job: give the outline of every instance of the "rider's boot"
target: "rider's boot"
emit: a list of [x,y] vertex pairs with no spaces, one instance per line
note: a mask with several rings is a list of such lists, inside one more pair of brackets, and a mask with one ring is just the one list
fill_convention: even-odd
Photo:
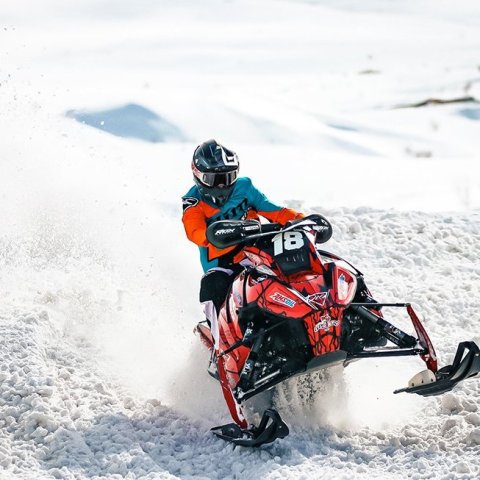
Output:
[[212,350],[207,371],[209,375],[213,377],[214,379],[219,380],[218,368],[217,363],[217,357],[214,350]]
[[218,373],[217,362],[217,358],[215,353],[218,346],[218,338],[219,334],[218,330],[217,311],[216,307],[213,301],[209,300],[202,303],[205,315],[206,321],[210,328],[211,336],[213,341],[213,345],[211,350],[211,354],[207,370],[209,374],[214,378],[218,380],[219,378]]

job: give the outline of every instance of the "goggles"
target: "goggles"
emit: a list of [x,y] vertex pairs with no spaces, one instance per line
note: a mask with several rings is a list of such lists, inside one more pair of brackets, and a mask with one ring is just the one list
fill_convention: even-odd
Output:
[[194,169],[194,174],[202,184],[208,187],[228,187],[232,185],[236,181],[238,174],[238,170],[233,170],[228,172],[214,173],[205,173],[201,172],[197,169]]

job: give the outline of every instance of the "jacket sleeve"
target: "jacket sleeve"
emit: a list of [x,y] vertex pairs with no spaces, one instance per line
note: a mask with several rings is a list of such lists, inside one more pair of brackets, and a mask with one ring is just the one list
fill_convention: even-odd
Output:
[[274,212],[259,212],[259,214],[263,216],[272,222],[279,223],[284,226],[288,221],[305,217],[303,214],[292,209],[286,208],[282,208],[278,211]]
[[276,222],[283,225],[289,221],[303,217],[304,215],[291,209],[282,207],[272,202],[251,183],[251,199],[253,208],[258,212],[258,214],[266,218],[272,222]]
[[188,197],[183,199],[183,213],[182,220],[185,230],[188,239],[199,246],[207,247],[209,243],[206,237],[206,231],[207,227],[205,215],[197,199]]
[[202,207],[196,199],[188,197],[183,199],[183,206],[184,210],[182,218],[186,234],[188,239],[200,247],[207,247],[208,251],[208,259],[213,260],[234,250],[236,247],[234,246],[223,249],[218,249],[207,240],[206,235],[207,226],[206,217]]

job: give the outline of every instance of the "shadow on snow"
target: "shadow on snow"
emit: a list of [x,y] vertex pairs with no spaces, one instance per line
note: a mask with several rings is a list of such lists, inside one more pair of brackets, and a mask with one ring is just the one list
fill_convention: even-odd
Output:
[[92,111],[78,110],[70,110],[66,112],[66,116],[85,124],[123,138],[133,138],[142,140],[151,143],[176,142],[183,142],[187,140],[186,137],[178,127],[154,112],[140,105],[134,104],[128,104],[123,106],[107,110]]

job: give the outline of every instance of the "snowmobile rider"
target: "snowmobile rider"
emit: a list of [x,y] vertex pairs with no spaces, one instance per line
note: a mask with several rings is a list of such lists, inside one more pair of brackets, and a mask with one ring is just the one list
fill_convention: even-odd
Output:
[[202,278],[200,288],[200,301],[204,308],[205,313],[214,333],[218,313],[226,297],[229,287],[238,273],[243,269],[241,262],[246,259],[241,246],[235,246],[219,250],[208,241],[206,235],[207,228],[213,221],[224,220],[257,219],[261,216],[269,220],[283,225],[289,221],[302,218],[303,214],[273,203],[253,185],[249,177],[238,177],[239,163],[236,153],[211,139],[201,144],[195,149],[191,165],[195,184],[182,199],[183,203],[183,215],[182,219],[188,239],[199,246],[200,258],[205,274]]

